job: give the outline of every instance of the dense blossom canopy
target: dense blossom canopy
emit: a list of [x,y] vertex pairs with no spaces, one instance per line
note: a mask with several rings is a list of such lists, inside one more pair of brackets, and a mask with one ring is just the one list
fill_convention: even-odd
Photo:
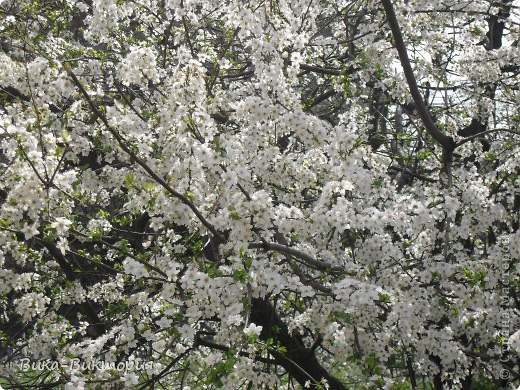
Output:
[[7,388],[198,388],[264,389],[308,387],[318,389],[515,388],[519,383],[520,133],[520,2],[503,0],[367,0],[0,0],[0,386]]

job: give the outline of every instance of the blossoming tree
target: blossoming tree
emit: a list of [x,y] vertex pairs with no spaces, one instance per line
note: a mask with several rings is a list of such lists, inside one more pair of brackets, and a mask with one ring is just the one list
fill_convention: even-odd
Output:
[[286,0],[0,0],[0,316],[0,385],[6,388],[240,388],[422,389],[514,387],[519,384],[519,260],[520,41],[519,2],[503,0],[434,1]]

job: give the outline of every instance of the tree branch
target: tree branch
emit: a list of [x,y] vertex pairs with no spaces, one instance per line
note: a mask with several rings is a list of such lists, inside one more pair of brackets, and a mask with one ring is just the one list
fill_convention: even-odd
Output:
[[391,166],[387,169],[405,173],[403,174],[408,175],[416,178],[420,180],[428,182],[433,183],[437,182],[437,180],[418,174],[405,168],[395,167],[396,166]]
[[455,144],[456,147],[460,146],[475,139],[483,136],[489,134],[500,132],[508,132],[516,135],[520,135],[520,132],[511,129],[503,128],[499,128],[495,129],[492,129],[485,131],[479,133],[463,139]]
[[77,77],[69,66],[69,65],[63,62],[62,65],[90,106],[92,110],[102,121],[105,126],[116,140],[123,151],[127,154],[139,165],[158,183],[170,193],[174,197],[180,200],[184,204],[190,208],[202,224],[216,237],[222,241],[225,241],[224,237],[218,232],[214,226],[210,223],[206,219],[193,203],[185,196],[176,191],[163,179],[154,172],[143,160],[130,150],[121,136],[109,123],[106,117],[97,107]]
[[278,315],[275,309],[271,303],[264,299],[254,298],[251,313],[251,321],[256,324],[263,327],[259,338],[265,341],[275,336],[277,341],[287,349],[285,353],[272,349],[269,350],[270,354],[275,358],[275,363],[280,365],[286,369],[302,387],[307,381],[311,382],[311,389],[318,389],[322,380],[327,380],[330,390],[344,390],[345,386],[328,372],[320,363],[317,359],[312,349],[307,347],[299,336],[291,333],[286,325]]
[[275,243],[259,242],[256,243],[250,243],[248,246],[249,249],[262,249],[268,251],[273,251],[285,254],[291,256],[295,257],[301,260],[309,266],[313,267],[319,270],[341,273],[346,271],[341,267],[334,267],[327,263],[316,259],[309,255],[296,249],[280,244]]
[[336,75],[338,76],[342,73],[338,70],[329,68],[324,68],[316,66],[304,64],[300,64],[300,69],[311,72],[328,75]]
[[442,133],[435,124],[424,102],[416,81],[399,25],[397,20],[391,0],[381,0],[385,10],[394,39],[395,46],[398,52],[400,60],[409,88],[412,97],[416,106],[421,119],[426,129],[433,139],[439,143],[443,148],[452,152],[454,148],[454,142],[452,138]]
[[[394,39],[394,43],[399,55],[400,60],[410,92],[415,103],[420,117],[427,131],[433,139],[442,146],[442,171],[445,172],[448,178],[448,186],[451,188],[453,184],[453,180],[451,168],[453,153],[456,145],[452,137],[446,135],[437,128],[429,111],[425,104],[417,84],[402,35],[394,10],[391,0],[382,0],[382,1]],[[447,213],[446,218],[446,224],[444,242],[444,258],[447,259],[448,255],[449,238],[451,227],[451,219]]]
[[[198,332],[195,338],[194,345],[195,347],[202,346],[212,349],[219,350],[224,352],[228,352],[231,348],[229,347],[211,342],[202,338],[200,332]],[[275,364],[274,360],[255,355],[253,360],[268,364]],[[238,354],[249,358],[250,354],[242,351]]]

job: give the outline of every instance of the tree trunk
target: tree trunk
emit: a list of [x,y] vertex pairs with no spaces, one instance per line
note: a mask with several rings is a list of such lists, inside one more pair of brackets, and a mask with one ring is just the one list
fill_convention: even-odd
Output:
[[339,381],[335,378],[318,362],[313,349],[306,347],[302,339],[297,335],[291,335],[285,323],[280,319],[271,303],[264,299],[253,299],[251,313],[251,322],[263,327],[260,338],[265,341],[271,337],[282,345],[288,351],[284,353],[274,351],[270,351],[276,363],[285,368],[290,375],[303,387],[308,380],[311,384],[311,389],[315,389],[320,381],[326,380],[329,385],[329,390],[343,390],[347,388]]

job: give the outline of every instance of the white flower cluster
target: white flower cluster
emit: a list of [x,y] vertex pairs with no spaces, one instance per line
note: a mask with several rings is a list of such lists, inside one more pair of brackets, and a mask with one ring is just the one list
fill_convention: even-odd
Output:
[[159,82],[159,74],[156,65],[156,56],[150,47],[133,47],[123,60],[119,64],[118,74],[123,84],[128,86],[132,84],[145,85],[148,81],[155,82]]

